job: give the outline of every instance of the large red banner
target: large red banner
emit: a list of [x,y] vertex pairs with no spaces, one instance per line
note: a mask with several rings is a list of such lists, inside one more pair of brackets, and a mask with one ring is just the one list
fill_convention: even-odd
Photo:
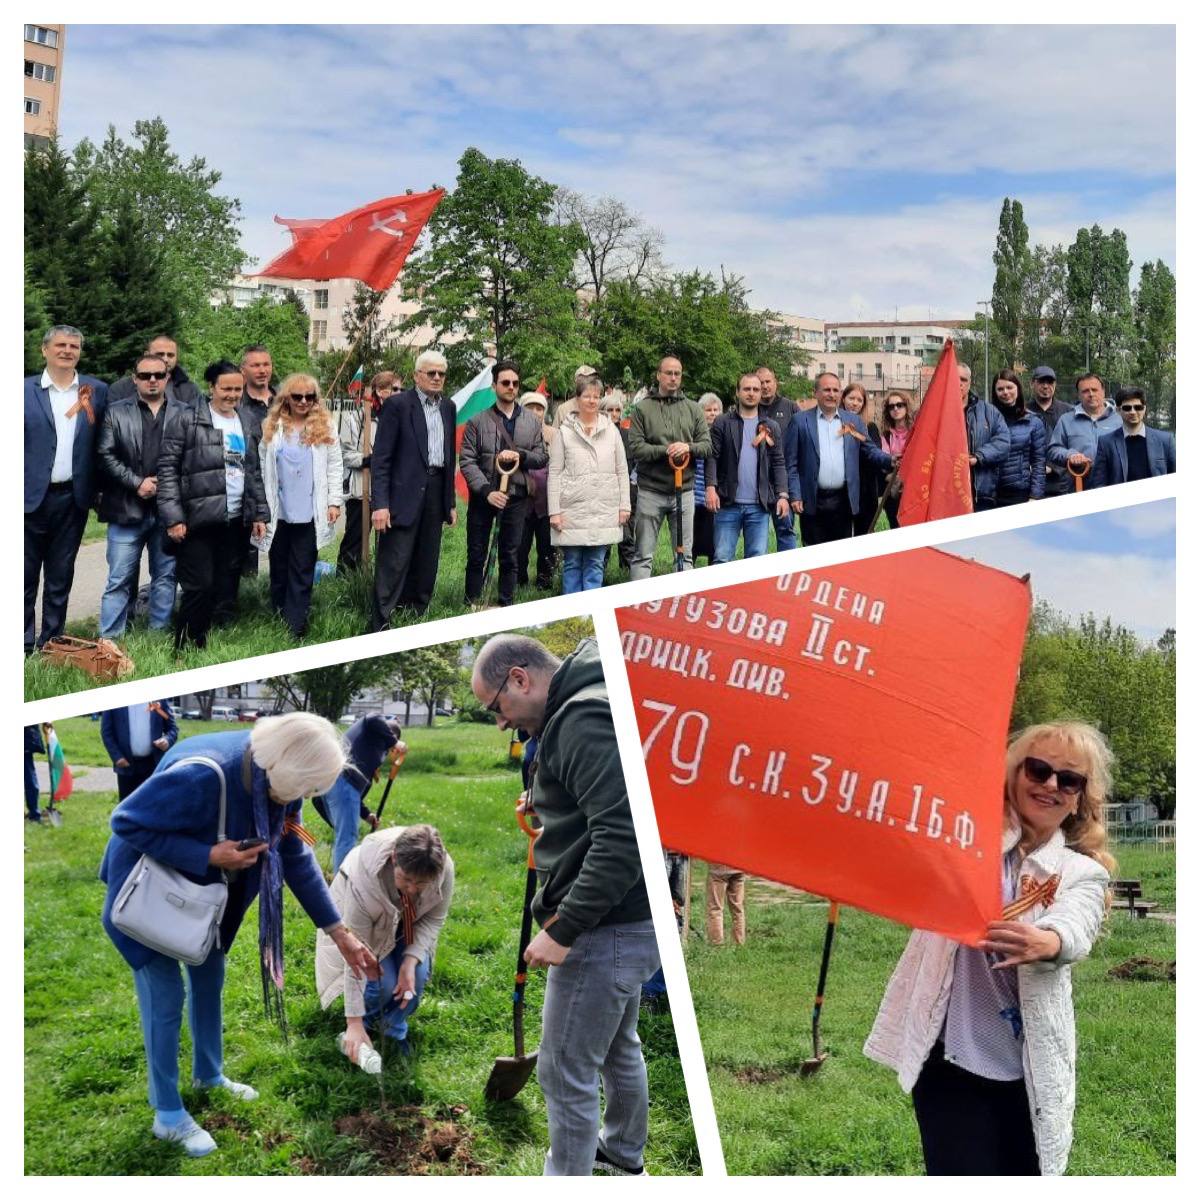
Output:
[[989,922],[1000,918],[1005,742],[1031,600],[1025,580],[930,548],[913,551],[617,609],[617,617],[663,845],[796,887],[975,945]]

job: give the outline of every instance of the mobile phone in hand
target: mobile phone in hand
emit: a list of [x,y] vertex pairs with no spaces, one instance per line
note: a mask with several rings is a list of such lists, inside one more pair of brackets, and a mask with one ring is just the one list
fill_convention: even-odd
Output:
[[267,839],[260,837],[251,837],[242,840],[237,843],[237,850],[243,851],[267,844]]

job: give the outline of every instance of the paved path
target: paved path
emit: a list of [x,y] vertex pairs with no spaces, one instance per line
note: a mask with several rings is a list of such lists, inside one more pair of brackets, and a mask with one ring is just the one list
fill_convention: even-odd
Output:
[[[116,771],[111,766],[81,766],[71,765],[75,791],[98,792],[117,791]],[[48,764],[43,761],[36,761],[39,785],[43,793],[49,789],[49,775]]]

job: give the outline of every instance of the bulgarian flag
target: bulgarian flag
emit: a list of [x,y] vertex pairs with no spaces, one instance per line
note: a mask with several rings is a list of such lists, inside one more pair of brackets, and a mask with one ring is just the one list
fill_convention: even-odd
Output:
[[73,776],[60,743],[53,728],[48,726],[46,740],[50,779],[50,791],[54,801],[64,800],[73,792]]
[[363,367],[361,363],[348,384],[348,391],[351,396],[356,396],[361,392],[364,382],[364,374]]
[[[472,417],[494,405],[496,397],[492,384],[491,371],[494,361],[489,359],[479,373],[452,397],[456,412],[456,456],[460,453],[465,426]],[[460,498],[467,500],[469,492],[462,474],[458,472],[456,476],[456,489]]]

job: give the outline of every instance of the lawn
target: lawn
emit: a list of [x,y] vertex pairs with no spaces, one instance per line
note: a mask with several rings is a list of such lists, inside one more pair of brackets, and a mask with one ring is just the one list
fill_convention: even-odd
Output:
[[[151,632],[140,618],[132,627],[121,644],[136,666],[132,680],[289,649],[296,644],[282,621],[270,611],[265,562],[256,581],[242,580],[238,619],[234,625],[211,632],[206,649],[189,648],[177,657],[170,632]],[[362,575],[347,577],[325,577],[314,588],[309,630],[303,644],[319,644],[364,633],[370,601],[370,580]],[[424,622],[459,615],[467,611],[464,599],[466,552],[465,532],[466,506],[460,502],[458,524],[444,530],[437,585]],[[94,687],[97,681],[77,668],[48,665],[35,655],[25,659],[25,701],[41,699]],[[672,521],[663,524],[654,562],[654,575],[670,573],[674,563]],[[67,633],[92,639],[98,635],[98,616],[68,622]],[[605,581],[610,584],[626,580],[614,548],[609,560]],[[532,583],[517,590],[515,603],[539,599],[552,593],[538,591]],[[326,548],[320,557],[330,562],[336,560],[337,544]],[[489,596],[495,603],[497,585],[493,582]],[[530,554],[531,579],[536,559],[535,551]],[[879,529],[887,529],[886,517],[880,517]],[[560,580],[556,580],[554,595],[560,590]]]
[[[349,1065],[333,1044],[342,1024],[339,1004],[322,1013],[313,991],[314,930],[288,892],[286,908],[288,1041],[263,1014],[257,961],[256,910],[251,912],[230,954],[225,995],[226,1065],[230,1077],[252,1083],[262,1095],[250,1105],[185,1089],[184,1102],[218,1141],[218,1152],[194,1161],[151,1137],[145,1066],[131,974],[98,925],[103,892],[96,875],[116,794],[78,792],[65,802],[63,827],[27,827],[25,834],[25,1169],[28,1174],[539,1174],[547,1141],[545,1107],[535,1078],[512,1103],[488,1104],[481,1093],[495,1057],[512,1053],[510,997],[524,880],[525,842],[511,815],[520,775],[507,764],[507,737],[490,726],[447,725],[411,730],[411,751],[389,799],[384,825],[426,820],[438,825],[457,868],[456,892],[429,987],[410,1028],[414,1052],[410,1060],[384,1065],[382,1106],[378,1082]],[[650,1073],[651,1107],[647,1165],[652,1174],[697,1173],[699,1162],[669,1013],[643,1014],[640,1026]],[[96,725],[85,718],[60,722],[57,727],[71,763],[106,763]],[[533,972],[529,991],[528,1044],[536,1045],[543,978]],[[317,855],[327,867],[332,833],[310,808],[305,816],[319,840]],[[187,722],[184,733],[221,728],[217,723]],[[189,1079],[187,1026],[180,1079]],[[382,783],[367,800],[377,806]],[[382,1113],[388,1136],[378,1137]]]
[[[801,1079],[799,1066],[811,1053],[811,1015],[827,912],[826,903],[758,881],[748,885],[748,938],[745,947],[709,946],[703,939],[705,869],[698,862],[693,873],[692,931],[687,952],[689,976],[727,1167],[731,1174],[921,1174],[923,1167],[915,1119],[894,1074],[861,1054],[887,980],[907,938],[907,929],[854,910],[842,910],[826,988],[821,1037],[830,1055],[816,1075]],[[1175,959],[1175,927],[1159,920],[1131,920],[1117,910],[1089,958],[1073,970],[1078,1043],[1075,1137],[1068,1172],[1081,1175],[1155,1175],[1175,1172],[1175,984],[1110,978],[1109,969],[1137,956],[1168,961]],[[1164,912],[1174,910],[1174,853],[1118,845],[1121,877],[1137,877]]]

